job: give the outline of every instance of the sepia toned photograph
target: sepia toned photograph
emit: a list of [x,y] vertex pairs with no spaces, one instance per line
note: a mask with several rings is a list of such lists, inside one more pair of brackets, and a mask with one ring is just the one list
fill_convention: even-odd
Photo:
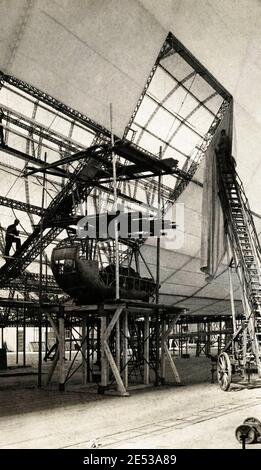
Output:
[[182,450],[228,450],[247,451],[261,449],[261,58],[261,1],[253,0],[0,0],[0,454],[10,450],[66,450],[61,459],[77,457],[70,465],[120,469],[124,465],[175,465],[182,461]]

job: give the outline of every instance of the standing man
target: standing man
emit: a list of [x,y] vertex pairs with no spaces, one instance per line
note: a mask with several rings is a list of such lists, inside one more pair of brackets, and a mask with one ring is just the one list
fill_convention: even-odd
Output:
[[231,170],[235,170],[236,165],[236,161],[234,157],[231,154],[231,144],[229,136],[226,134],[226,130],[222,129],[221,131],[220,140],[219,140],[217,153],[221,156],[224,157],[223,162],[227,164],[228,168]]
[[15,219],[13,224],[7,227],[6,234],[5,243],[6,241],[5,250],[5,256],[9,258],[9,253],[13,243],[17,244],[16,245],[16,251],[20,248],[21,244],[21,241],[19,237],[19,232],[17,229],[18,224],[19,226],[20,221],[17,219]]
[[224,129],[222,129],[218,145],[218,153],[221,155],[230,156],[230,139],[228,135],[226,134],[226,130]]

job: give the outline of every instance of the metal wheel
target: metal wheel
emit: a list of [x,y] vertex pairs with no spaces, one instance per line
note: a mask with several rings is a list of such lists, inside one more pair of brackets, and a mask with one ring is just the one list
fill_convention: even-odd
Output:
[[220,386],[220,388],[224,391],[228,391],[230,387],[232,376],[232,371],[230,359],[227,353],[223,352],[218,356],[217,371],[218,382]]
[[236,438],[241,444],[244,438],[245,439],[245,443],[248,444],[255,442],[256,438],[256,434],[255,430],[251,426],[247,424],[245,424],[238,426],[235,432],[235,434]]
[[250,418],[245,419],[243,424],[249,425],[250,426],[255,430],[256,436],[257,437],[261,437],[261,423],[258,419],[253,417],[248,417]]
[[251,424],[259,426],[261,426],[261,424],[260,420],[256,419],[258,418],[251,417],[249,417],[245,419],[243,423],[244,424]]

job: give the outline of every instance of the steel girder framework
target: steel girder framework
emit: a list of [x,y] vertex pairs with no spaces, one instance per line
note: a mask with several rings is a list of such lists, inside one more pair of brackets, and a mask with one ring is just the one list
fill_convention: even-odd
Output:
[[97,133],[103,135],[108,138],[110,138],[110,134],[108,130],[94,121],[88,117],[68,106],[44,92],[29,84],[10,75],[5,74],[2,72],[0,72],[0,82],[2,83],[2,87],[6,83],[7,83],[19,89],[23,92],[27,93],[34,98],[44,103],[57,111],[62,113],[74,120],[82,124],[89,129],[93,131],[95,137]]
[[[29,213],[34,214],[40,217],[41,217],[42,213],[42,208],[40,206],[32,205],[34,204],[29,204],[13,199],[1,196],[0,197],[0,206],[4,206],[9,207],[15,210],[23,211]],[[44,208],[43,212],[45,212]]]
[[[49,95],[26,83],[13,77],[1,73],[0,78],[1,86],[20,94],[23,98],[27,97],[34,105],[31,119],[5,105],[2,106],[2,118],[6,123],[3,127],[5,131],[5,140],[3,150],[39,166],[43,166],[43,149],[55,148],[61,159],[85,147],[72,139],[72,130],[74,123],[79,123],[91,132],[93,138],[99,137],[108,142],[110,136],[110,132],[87,117],[60,102]],[[162,199],[165,206],[173,203],[192,179],[203,155],[226,109],[231,97],[206,69],[185,49],[173,35],[169,34],[153,67],[140,98],[124,134],[126,138],[145,96],[149,96],[149,88],[157,70],[161,67],[164,60],[172,55],[178,54],[186,60],[194,70],[192,75],[199,74],[223,98],[223,102],[217,112],[213,113],[214,118],[208,131],[204,136],[203,141],[197,151],[196,157],[192,160],[188,157],[181,171],[186,178],[177,179],[174,189],[163,184],[162,191]],[[17,276],[17,272],[26,267],[34,259],[38,256],[41,247],[39,242],[40,228],[39,223],[23,245],[23,249],[19,260],[5,265],[0,271],[2,285],[7,285],[10,278]],[[46,223],[59,213],[63,201],[72,191],[79,202],[78,185],[81,189],[81,196],[84,197],[92,191],[93,185],[89,186],[87,193],[77,179],[85,165],[82,161],[73,177],[70,172],[63,171],[63,178],[68,177],[68,181],[54,199],[42,218]],[[67,138],[36,121],[35,116],[37,107],[45,107],[50,107],[70,120],[70,132]],[[132,183],[126,180],[118,182],[118,192],[134,203],[139,202],[137,198],[138,189],[142,188],[148,205],[152,207],[157,189],[157,182],[152,180],[148,181],[139,180]],[[18,134],[17,128],[22,129],[21,137],[27,139],[26,152],[10,148],[7,144],[10,133]],[[27,189],[26,203],[20,203],[20,209],[16,207],[14,202],[2,198],[3,205],[8,205],[14,209],[27,210],[36,215],[41,215],[38,207],[30,204],[28,186],[28,181],[25,182]],[[60,227],[53,227],[44,234],[42,248],[50,244],[63,229]],[[97,185],[93,194],[95,200],[99,199],[102,191],[104,197],[104,189]],[[107,182],[107,198],[104,203],[109,205],[112,192],[111,183]],[[186,86],[186,82],[176,79],[178,89]],[[175,147],[169,141],[169,147],[185,155],[183,151]],[[197,107],[205,107],[204,100],[198,100]],[[182,120],[178,115],[174,116],[182,125]],[[162,102],[158,101],[157,106],[162,109]],[[183,124],[187,127],[187,122],[183,118]],[[186,88],[188,93],[192,94],[191,90]],[[37,176],[39,182],[41,177]]]
[[89,185],[81,184],[77,183],[77,178],[88,165],[90,160],[87,153],[87,161],[85,160],[81,161],[78,165],[73,176],[68,181],[54,199],[46,210],[38,224],[18,251],[16,256],[12,259],[7,261],[5,265],[0,268],[0,286],[6,285],[12,278],[16,278],[40,253],[40,251],[50,244],[62,231],[63,227],[52,227],[45,233],[42,232],[58,214],[65,216],[70,215],[73,208],[73,197],[80,203],[84,197],[88,195],[92,189],[90,185],[90,181],[88,181]]
[[[182,170],[187,173],[188,178],[184,179],[177,179],[174,188],[169,195],[168,200],[164,206],[168,208],[180,195],[187,185],[193,178],[201,160],[206,151],[219,123],[227,109],[232,97],[225,89],[210,73],[180,42],[172,33],[169,33],[162,47],[145,85],[140,97],[124,133],[124,137],[132,139],[135,143],[139,144],[144,133],[157,140],[158,144],[163,146],[162,157],[168,148],[183,156],[185,160]],[[167,141],[151,130],[149,125],[158,112],[162,109],[173,118],[173,127],[176,120],[180,123],[171,135]],[[192,157],[171,142],[182,126],[187,128],[193,133],[198,135],[202,141],[200,145],[195,148],[196,154]],[[185,117],[165,106],[168,101],[181,89],[196,103],[192,109]],[[173,81],[173,86],[161,99],[157,99],[154,93],[150,93],[151,86],[156,79],[156,75],[159,70],[163,70],[168,79]],[[201,108],[205,109],[209,115],[212,115],[212,121],[206,133],[202,136],[188,120]],[[173,56],[174,59],[178,57],[185,61],[189,69],[182,79],[169,70],[164,66],[164,62]],[[211,87],[211,91],[204,99],[197,96],[186,84],[198,77]],[[155,107],[148,116],[145,123],[142,126],[136,119],[142,109],[143,103],[146,98],[155,103]],[[210,107],[207,106],[207,102],[218,96],[222,98],[221,104],[215,111]],[[134,137],[137,132],[135,129],[139,129],[138,137]]]

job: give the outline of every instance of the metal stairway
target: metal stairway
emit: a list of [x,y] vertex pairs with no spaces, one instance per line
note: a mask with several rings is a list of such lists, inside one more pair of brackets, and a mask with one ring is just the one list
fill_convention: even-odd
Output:
[[261,249],[254,223],[248,200],[245,194],[242,182],[239,177],[235,169],[233,158],[226,154],[216,152],[219,187],[219,194],[225,219],[225,225],[232,255],[241,286],[243,306],[243,318],[239,322],[234,318],[234,325],[239,324],[234,331],[233,338],[227,345],[224,351],[228,352],[232,350],[232,357],[231,362],[234,366],[244,377],[247,371],[255,371],[261,377]]

